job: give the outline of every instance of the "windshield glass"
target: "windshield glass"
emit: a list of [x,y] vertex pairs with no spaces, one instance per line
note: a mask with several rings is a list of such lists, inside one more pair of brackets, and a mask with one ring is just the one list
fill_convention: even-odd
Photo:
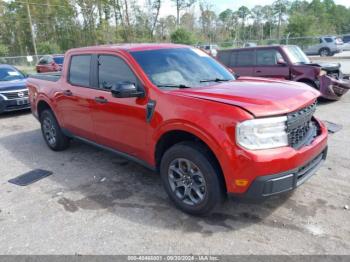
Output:
[[298,64],[296,63],[305,64],[311,63],[309,59],[301,49],[297,46],[287,46],[286,45],[285,50],[289,58],[293,64]]
[[63,56],[61,57],[53,57],[53,61],[54,60],[56,64],[63,64],[64,57]]
[[15,69],[10,67],[6,67],[4,68],[0,68],[0,81],[5,81],[20,80],[25,78],[25,77],[22,73]]
[[204,52],[198,49],[190,48],[174,48],[170,49],[163,49],[131,52],[131,54],[143,69],[153,83],[161,88],[173,88],[178,86],[189,87],[197,87],[210,85],[214,82],[229,81],[234,80],[233,75],[223,66]]

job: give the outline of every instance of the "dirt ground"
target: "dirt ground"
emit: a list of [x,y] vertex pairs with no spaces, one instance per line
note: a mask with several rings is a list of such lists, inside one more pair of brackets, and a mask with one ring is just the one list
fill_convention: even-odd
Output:
[[[263,203],[253,203],[233,199],[227,200],[218,212],[207,218],[199,218],[191,217],[175,209],[168,199],[162,187],[158,176],[138,165],[96,148],[76,142],[66,151],[57,153],[49,150],[42,139],[38,123],[28,112],[5,114],[0,117],[0,254],[262,254],[350,254],[350,211],[344,207],[350,205],[350,97],[348,93],[341,101],[327,103],[323,102],[318,106],[317,115],[320,119],[334,122],[343,126],[341,131],[329,136],[329,150],[328,159],[316,175],[291,194],[271,199]],[[36,168],[50,170],[54,174],[29,186],[21,187],[8,183],[8,180]]]

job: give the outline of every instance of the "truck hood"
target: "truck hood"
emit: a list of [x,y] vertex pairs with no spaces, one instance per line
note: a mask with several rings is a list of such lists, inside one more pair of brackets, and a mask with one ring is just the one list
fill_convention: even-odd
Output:
[[171,92],[182,96],[186,96],[213,101],[232,105],[240,107],[249,112],[256,117],[280,115],[295,111],[312,103],[320,94],[318,91],[302,83],[266,79],[249,77],[240,77],[239,80],[228,82],[223,82],[218,84],[205,87],[185,89],[176,90]]
[[24,80],[20,80],[4,81],[0,81],[0,92],[5,91],[15,91],[21,89],[25,89],[26,87],[26,79],[22,79]]
[[322,67],[321,68],[321,69],[327,71],[327,72],[332,71],[338,71],[340,69],[341,65],[340,63],[326,63],[323,62],[319,63],[311,63],[307,65]]

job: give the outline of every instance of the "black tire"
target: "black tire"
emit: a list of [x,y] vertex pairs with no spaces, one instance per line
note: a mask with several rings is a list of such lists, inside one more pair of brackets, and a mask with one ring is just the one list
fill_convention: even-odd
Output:
[[[173,146],[167,150],[162,158],[160,166],[160,173],[164,187],[171,200],[173,201],[177,208],[191,215],[204,215],[208,214],[212,211],[222,202],[224,193],[220,181],[220,177],[221,175],[218,168],[205,147],[193,142],[183,142]],[[178,195],[181,195],[181,186],[176,185],[176,193],[174,190],[174,174],[180,174],[176,172],[172,172],[171,168],[175,168],[177,159],[188,160],[191,164],[191,170],[193,171],[188,172],[192,177],[192,182],[188,185],[183,186],[183,192],[186,192],[186,186],[190,187],[188,196],[182,198]],[[196,193],[198,188],[197,180],[202,185],[200,194]],[[184,180],[181,178],[176,178],[177,183],[185,184]],[[192,201],[193,198],[199,202],[187,203]],[[201,177],[197,176],[201,173]],[[200,196],[202,193],[202,200]]]
[[64,135],[52,111],[50,110],[45,110],[41,113],[40,118],[41,128],[44,139],[49,148],[55,151],[60,151],[64,150],[68,147],[70,142],[68,137]]
[[327,48],[322,48],[319,50],[319,54],[321,57],[330,56],[331,53],[329,49]]
[[299,81],[309,86],[318,90],[319,89],[316,84],[316,83],[310,80],[311,81],[305,81],[307,80],[303,81]]

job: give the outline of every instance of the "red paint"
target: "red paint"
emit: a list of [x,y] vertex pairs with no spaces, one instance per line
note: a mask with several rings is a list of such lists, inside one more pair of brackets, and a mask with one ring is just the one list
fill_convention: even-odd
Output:
[[[37,106],[40,101],[46,101],[54,112],[61,126],[68,129],[74,134],[91,140],[95,142],[119,150],[142,160],[155,167],[155,148],[160,138],[169,131],[180,130],[191,133],[206,143],[216,156],[222,168],[228,192],[239,193],[245,192],[250,183],[258,176],[274,174],[293,169],[304,164],[323,151],[327,142],[327,130],[321,123],[321,134],[309,145],[297,150],[290,147],[284,147],[275,149],[252,151],[244,149],[237,145],[235,139],[235,128],[237,123],[256,117],[279,115],[294,111],[312,103],[318,97],[319,92],[311,88],[291,82],[252,78],[241,78],[237,81],[218,84],[207,87],[165,91],[154,86],[140,67],[128,52],[130,50],[139,50],[163,48],[178,48],[178,45],[165,44],[167,45],[143,45],[101,46],[70,50],[66,54],[61,78],[56,83],[37,79],[29,78],[27,84],[30,90],[30,96],[33,114],[38,115]],[[90,88],[72,86],[67,81],[68,66],[72,55],[84,53],[112,54],[120,56],[128,63],[144,87],[146,92],[145,98],[114,98],[109,92]],[[156,101],[155,113],[149,124],[146,120],[146,104],[151,99]],[[234,179],[249,179],[249,184],[245,187],[236,187]],[[102,97],[109,100],[109,104],[98,104],[93,98]],[[73,95],[65,96],[63,92],[69,89]]]

